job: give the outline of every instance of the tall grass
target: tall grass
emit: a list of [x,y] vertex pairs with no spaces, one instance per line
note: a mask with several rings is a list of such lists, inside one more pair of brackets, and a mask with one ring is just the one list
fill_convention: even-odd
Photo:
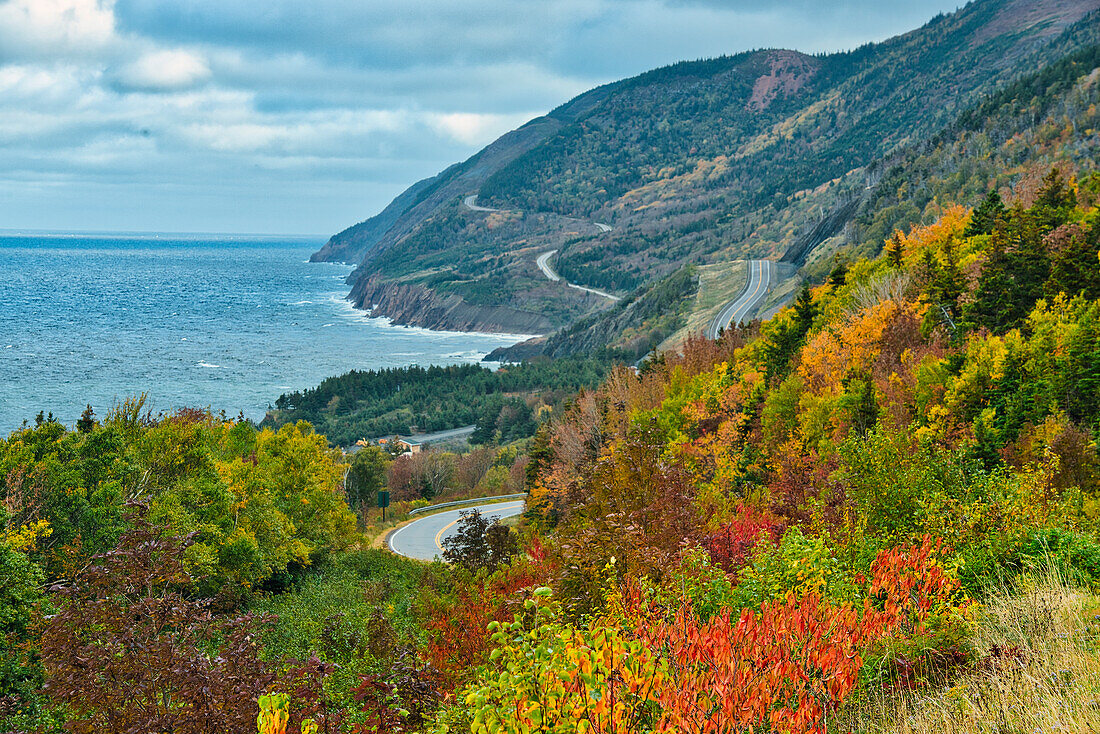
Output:
[[1100,598],[1073,587],[1055,572],[1050,570],[1018,580],[1012,589],[1002,589],[990,595],[979,610],[974,643],[981,657],[973,670],[932,691],[902,693],[882,691],[865,697],[844,711],[837,731],[903,734],[1048,734],[1054,732],[1100,732],[1100,615]]

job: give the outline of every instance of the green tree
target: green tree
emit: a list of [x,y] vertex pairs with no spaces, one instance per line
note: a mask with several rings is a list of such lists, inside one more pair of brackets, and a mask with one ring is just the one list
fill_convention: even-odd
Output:
[[783,379],[789,370],[791,358],[801,346],[813,323],[819,310],[813,299],[812,293],[808,285],[804,284],[793,306],[793,313],[789,319],[775,321],[774,329],[767,337],[763,346],[764,368],[768,384]]
[[1053,254],[1049,278],[1044,286],[1045,294],[1050,298],[1062,292],[1071,297],[1080,294],[1091,300],[1100,299],[1100,262],[1097,255],[1100,250],[1100,220],[1096,220],[1090,228],[1070,229]]
[[992,189],[978,207],[973,210],[970,222],[964,232],[964,237],[971,237],[977,235],[987,235],[992,233],[997,222],[1006,215],[1007,210],[997,190]]
[[518,553],[518,541],[512,529],[500,523],[498,519],[489,520],[476,510],[462,513],[456,534],[443,541],[444,550],[443,555],[445,560],[473,571],[484,569],[492,570],[509,560]]
[[386,468],[390,461],[389,456],[378,446],[373,444],[360,448],[354,455],[347,475],[345,490],[348,503],[356,511],[362,504],[372,505],[379,491],[385,487]]
[[1044,233],[1053,230],[1067,221],[1076,204],[1076,197],[1071,183],[1066,180],[1057,168],[1052,168],[1044,178],[1036,199],[1031,208],[1032,213],[1038,226]]
[[88,403],[76,424],[77,430],[82,433],[90,433],[94,428],[96,426],[95,415],[91,405]]
[[30,628],[35,609],[44,599],[42,592],[43,576],[41,569],[22,552],[16,549],[0,536],[0,629],[0,701],[8,701],[8,706],[0,706],[0,728],[5,728],[4,713],[33,715],[35,693],[42,684],[42,668],[36,657],[26,646],[32,639]]
[[903,247],[903,242],[901,232],[896,229],[885,245],[885,252],[889,266],[895,269],[900,269],[902,265]]

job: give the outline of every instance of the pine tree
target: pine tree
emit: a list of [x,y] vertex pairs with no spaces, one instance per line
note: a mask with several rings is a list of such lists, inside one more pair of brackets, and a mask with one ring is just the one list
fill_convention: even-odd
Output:
[[1033,205],[1030,210],[1041,232],[1045,233],[1053,230],[1067,221],[1070,214],[1076,205],[1076,196],[1071,183],[1066,181],[1057,168],[1052,168],[1050,172],[1044,177],[1042,186]]
[[970,223],[964,233],[964,237],[971,237],[977,235],[991,234],[998,219],[1002,219],[1007,211],[998,191],[995,189],[990,191],[980,205],[973,210]]
[[95,417],[92,406],[88,404],[76,424],[77,430],[81,433],[89,433],[94,429],[96,424]]
[[887,241],[885,249],[888,264],[891,268],[898,269],[902,268],[903,242],[901,232],[896,229],[888,241]]

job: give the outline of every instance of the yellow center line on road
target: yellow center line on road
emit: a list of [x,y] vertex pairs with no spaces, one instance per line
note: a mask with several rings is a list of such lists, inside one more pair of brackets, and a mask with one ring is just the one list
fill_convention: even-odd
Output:
[[442,528],[436,535],[434,539],[434,543],[441,552],[445,550],[441,544],[441,540],[444,533],[459,522],[459,520],[454,520]]
[[753,265],[757,266],[759,269],[760,276],[754,289],[748,301],[743,304],[738,310],[740,313],[735,314],[735,318],[738,318],[748,311],[748,307],[755,303],[756,297],[764,283],[763,272],[763,261],[759,262],[754,262]]

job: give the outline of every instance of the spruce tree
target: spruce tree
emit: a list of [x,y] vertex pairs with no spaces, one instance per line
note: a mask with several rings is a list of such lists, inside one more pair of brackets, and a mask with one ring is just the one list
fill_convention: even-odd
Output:
[[88,404],[75,425],[79,433],[89,433],[94,429],[96,424],[95,417],[92,406]]
[[981,271],[973,300],[966,309],[966,319],[978,327],[985,327],[996,333],[1001,331],[1003,325],[1014,320],[1014,312],[1011,295],[1015,287],[1010,272],[1010,261],[1005,251],[1003,238],[995,236],[992,250]]
[[885,250],[888,264],[891,268],[898,269],[902,268],[903,254],[903,242],[901,232],[896,229],[886,244]]
[[979,235],[991,234],[997,221],[1005,216],[1007,210],[997,190],[993,188],[979,206],[973,210],[970,222],[964,233],[964,237]]
[[1062,292],[1071,297],[1080,294],[1090,300],[1100,299],[1100,261],[1097,256],[1100,251],[1100,220],[1088,230],[1074,233],[1064,247],[1055,253],[1052,259],[1049,278],[1044,287],[1044,292],[1047,297],[1052,297]]
[[1051,231],[1066,222],[1076,205],[1076,196],[1071,183],[1066,181],[1058,169],[1052,168],[1050,172],[1044,177],[1042,186],[1035,201],[1030,210],[1039,229],[1043,233]]

